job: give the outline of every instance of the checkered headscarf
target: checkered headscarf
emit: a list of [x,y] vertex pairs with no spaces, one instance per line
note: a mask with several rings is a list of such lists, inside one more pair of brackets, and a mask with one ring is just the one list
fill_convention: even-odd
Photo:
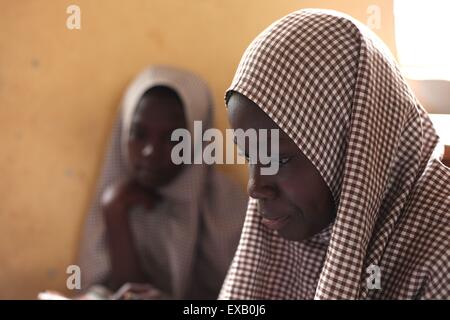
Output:
[[[450,222],[450,171],[434,156],[438,138],[427,114],[411,92],[385,45],[367,28],[350,17],[334,11],[309,9],[294,12],[273,23],[252,42],[243,55],[232,83],[226,94],[227,101],[232,92],[239,92],[257,104],[298,146],[320,173],[332,192],[337,208],[336,220],[318,235],[300,243],[285,240],[262,225],[256,199],[250,199],[245,223],[239,246],[221,292],[222,299],[306,299],[423,298],[450,298],[450,257],[449,252]],[[367,269],[371,264],[380,268],[381,289],[369,290]]]

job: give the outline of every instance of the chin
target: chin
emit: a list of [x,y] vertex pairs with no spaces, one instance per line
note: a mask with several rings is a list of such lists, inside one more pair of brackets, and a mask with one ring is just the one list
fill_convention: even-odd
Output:
[[277,233],[280,237],[286,240],[300,242],[304,240],[306,239],[302,236],[303,235],[295,234],[295,235],[289,232],[286,232],[282,230],[278,230]]
[[158,183],[157,182],[157,178],[156,180],[153,176],[147,175],[137,175],[136,178],[136,180],[141,187],[146,188],[156,188]]
[[153,178],[142,179],[138,182],[145,188],[156,189],[160,187],[162,187],[168,183],[168,182],[163,179],[157,177]]
[[306,230],[299,230],[300,228],[296,229],[298,230],[287,230],[283,229],[278,231],[277,232],[279,236],[286,240],[298,242],[302,242],[307,240],[311,238],[315,235],[310,232]]
[[152,186],[154,188],[158,188],[166,186],[173,182],[176,179],[177,175],[178,174],[174,174],[171,173],[163,175],[158,175],[156,176],[152,179],[148,181],[148,184]]

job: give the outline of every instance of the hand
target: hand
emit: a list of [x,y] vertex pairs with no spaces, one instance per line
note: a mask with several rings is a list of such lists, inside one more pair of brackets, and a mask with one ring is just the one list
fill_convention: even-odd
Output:
[[133,206],[141,206],[146,209],[149,210],[153,209],[159,199],[159,198],[156,192],[152,190],[145,189],[136,182],[127,178],[126,180],[122,180],[111,185],[106,188],[102,196],[101,201],[102,208],[104,213],[107,218],[111,218],[111,216],[127,216]]
[[86,292],[70,297],[66,296],[59,292],[51,290],[47,290],[38,294],[38,299],[41,300],[111,300],[112,292],[108,290],[105,286],[96,284],[90,287]]
[[37,295],[38,300],[69,300],[71,299],[56,291],[48,290],[43,292],[38,293],[38,297]]
[[126,283],[113,295],[112,299],[115,300],[159,300],[165,298],[161,291],[157,289],[153,286],[149,284],[141,283]]

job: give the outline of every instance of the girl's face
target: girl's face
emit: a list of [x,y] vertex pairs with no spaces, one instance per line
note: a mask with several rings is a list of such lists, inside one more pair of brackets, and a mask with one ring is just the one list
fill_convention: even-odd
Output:
[[[258,200],[259,210],[263,218],[263,222],[268,228],[276,230],[280,236],[288,240],[301,241],[311,237],[326,227],[333,221],[335,214],[334,202],[331,192],[322,177],[312,163],[303,154],[298,147],[255,103],[238,93],[233,93],[228,103],[228,113],[231,126],[235,129],[279,129],[279,169],[276,175],[261,175],[259,161],[255,164],[249,164],[248,194]],[[245,146],[237,146],[248,156],[247,142]]]
[[134,177],[143,187],[156,188],[167,184],[181,172],[183,166],[174,164],[171,159],[171,151],[175,143],[171,141],[171,137],[172,131],[178,128],[186,128],[186,121],[182,104],[177,95],[169,89],[160,87],[153,90],[148,91],[140,100],[133,116],[128,143],[128,154],[131,173]]

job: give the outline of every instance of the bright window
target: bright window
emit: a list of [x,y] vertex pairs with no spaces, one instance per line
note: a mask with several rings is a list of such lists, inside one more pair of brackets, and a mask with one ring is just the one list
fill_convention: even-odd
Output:
[[408,78],[420,80],[430,79],[439,80],[450,80],[450,0],[394,0],[395,30],[396,41],[399,61],[403,71]]

